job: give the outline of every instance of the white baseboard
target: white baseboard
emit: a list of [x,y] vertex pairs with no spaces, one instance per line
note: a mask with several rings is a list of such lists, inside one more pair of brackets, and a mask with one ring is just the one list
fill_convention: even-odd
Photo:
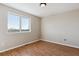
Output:
[[39,40],[35,40],[24,44],[14,47],[4,50],[0,51],[0,53],[11,50],[12,49],[14,49],[25,45],[33,43],[41,40],[44,41],[45,41],[58,44],[67,46],[75,48],[79,48],[79,46],[69,45],[71,44],[65,44],[61,43],[48,40],[45,40],[41,39]]
[[64,43],[65,44],[61,43],[48,40],[46,40],[40,39],[40,40],[49,42],[58,44],[71,47],[76,48],[78,48],[79,50],[79,46],[76,46]]
[[23,44],[21,44],[21,45],[10,48],[0,51],[0,53],[11,50],[22,46],[33,43],[38,41],[40,40],[36,40]]

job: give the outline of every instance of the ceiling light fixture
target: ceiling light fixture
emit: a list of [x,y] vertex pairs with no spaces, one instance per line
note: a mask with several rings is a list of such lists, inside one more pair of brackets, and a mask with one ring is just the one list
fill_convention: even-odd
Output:
[[40,3],[41,8],[42,7],[44,7],[48,4],[44,3]]

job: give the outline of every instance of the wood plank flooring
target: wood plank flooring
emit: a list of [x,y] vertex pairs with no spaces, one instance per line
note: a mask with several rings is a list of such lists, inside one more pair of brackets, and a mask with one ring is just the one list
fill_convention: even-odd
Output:
[[27,45],[14,49],[1,53],[0,52],[0,56],[79,56],[79,49],[69,47],[57,44],[53,43],[51,43],[43,41],[40,41]]

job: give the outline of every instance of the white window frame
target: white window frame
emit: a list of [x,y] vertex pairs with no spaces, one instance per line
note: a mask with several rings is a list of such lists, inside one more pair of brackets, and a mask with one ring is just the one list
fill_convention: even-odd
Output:
[[[7,18],[7,29],[8,33],[24,33],[31,32],[31,17],[25,16],[27,15],[22,15],[12,11],[9,11],[8,14],[10,14],[15,15],[20,17],[19,22],[20,23],[19,26],[19,32],[9,32],[8,29],[8,15]],[[21,25],[22,27],[21,20],[22,20],[21,17],[28,17],[29,21],[29,31],[21,31]]]

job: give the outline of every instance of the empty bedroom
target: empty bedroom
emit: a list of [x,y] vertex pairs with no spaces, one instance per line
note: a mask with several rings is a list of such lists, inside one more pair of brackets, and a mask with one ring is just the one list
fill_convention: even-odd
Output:
[[79,3],[0,3],[0,56],[79,56]]

